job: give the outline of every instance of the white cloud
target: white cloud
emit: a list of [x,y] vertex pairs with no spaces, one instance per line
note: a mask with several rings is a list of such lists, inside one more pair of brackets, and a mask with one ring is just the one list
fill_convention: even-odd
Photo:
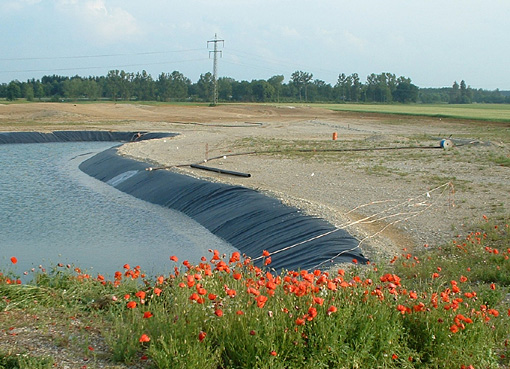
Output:
[[366,46],[368,42],[362,38],[357,36],[352,33],[348,31],[344,31],[343,35],[348,44],[353,46],[359,51],[363,52],[366,50]]
[[56,0],[57,9],[70,17],[83,34],[92,38],[96,43],[105,44],[113,43],[120,40],[126,40],[127,37],[136,37],[140,35],[141,29],[136,18],[127,11],[119,7],[114,7],[108,6],[106,0],[87,0],[83,1],[71,0]]
[[4,0],[0,5],[0,10],[3,14],[4,13],[15,11],[19,11],[23,9],[24,7],[36,4],[41,2],[43,0],[14,0],[8,1],[10,0]]
[[287,26],[282,26],[284,27],[280,27],[280,34],[285,37],[292,37],[296,38],[300,37],[299,31],[297,29]]

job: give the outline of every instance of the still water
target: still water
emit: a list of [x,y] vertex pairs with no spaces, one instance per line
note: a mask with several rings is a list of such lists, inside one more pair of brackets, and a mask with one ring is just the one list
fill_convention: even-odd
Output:
[[[78,143],[12,144],[0,146],[0,270],[12,270],[18,275],[40,265],[49,268],[59,263],[72,264],[86,270],[91,274],[101,273],[111,277],[116,270],[122,270],[123,264],[140,265],[149,276],[171,272],[175,264],[169,260],[169,256],[177,255],[179,259],[197,263],[201,256],[209,256],[208,249],[217,249],[222,253],[230,254],[236,249],[210,232],[190,218],[181,213],[137,199],[85,174],[78,169],[79,164],[96,153],[115,145],[103,142]],[[11,256],[17,257],[18,263],[12,266],[9,260]]]

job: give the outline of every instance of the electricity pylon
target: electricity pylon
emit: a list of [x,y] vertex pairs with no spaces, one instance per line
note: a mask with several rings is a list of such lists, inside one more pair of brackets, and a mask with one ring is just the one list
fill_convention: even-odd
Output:
[[224,47],[224,40],[219,39],[217,38],[217,34],[215,34],[214,40],[207,41],[207,45],[209,48],[209,44],[212,43],[214,44],[214,48],[213,51],[209,51],[209,58],[212,52],[213,54],[213,89],[214,87],[213,96],[213,105],[217,105],[218,101],[217,75],[217,57],[218,53],[222,56],[222,51],[218,51],[218,42],[221,42]]

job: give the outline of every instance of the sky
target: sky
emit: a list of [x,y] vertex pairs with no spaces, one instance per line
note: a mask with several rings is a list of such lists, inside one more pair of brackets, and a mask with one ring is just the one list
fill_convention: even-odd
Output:
[[225,42],[218,42],[218,77],[231,77],[238,81],[270,78],[275,75],[283,75],[286,84],[295,70],[312,73],[314,78],[334,85],[340,73],[348,75],[357,73],[363,83],[369,74],[387,72],[410,78],[417,87],[451,87],[454,81],[464,81],[473,88],[510,90],[510,0],[504,0],[260,0],[0,0],[0,84],[16,80],[40,79],[43,75],[80,76],[104,76],[113,69],[136,73],[145,70],[156,80],[161,73],[180,72],[196,83],[201,74],[213,71],[213,44],[214,37]]

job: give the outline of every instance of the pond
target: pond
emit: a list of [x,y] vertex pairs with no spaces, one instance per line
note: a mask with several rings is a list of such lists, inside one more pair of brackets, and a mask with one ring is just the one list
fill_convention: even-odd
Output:
[[[171,272],[175,264],[168,259],[172,255],[177,255],[181,261],[199,262],[201,256],[209,256],[208,249],[217,249],[222,253],[229,254],[237,250],[182,213],[138,199],[122,192],[107,184],[89,176],[78,169],[80,163],[95,154],[117,144],[109,142],[82,142],[74,143],[14,144],[0,145],[2,168],[0,180],[0,270],[13,270],[18,276],[40,265],[48,269],[58,263],[72,264],[86,270],[93,275],[100,273],[110,277],[127,262],[132,266],[139,265],[149,276]],[[19,261],[12,267],[9,259],[14,255]]]

